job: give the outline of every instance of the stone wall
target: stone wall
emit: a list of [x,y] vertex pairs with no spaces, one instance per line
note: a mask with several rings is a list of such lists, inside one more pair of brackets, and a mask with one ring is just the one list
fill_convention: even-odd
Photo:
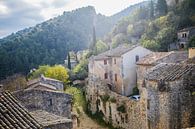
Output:
[[102,114],[104,120],[108,123],[112,124],[114,127],[128,129],[141,129],[145,128],[146,123],[145,119],[146,115],[143,111],[141,107],[141,103],[138,101],[132,100],[124,96],[119,95],[114,92],[110,91],[106,83],[98,79],[93,78],[89,78],[87,87],[86,88],[86,96],[89,106],[88,104],[88,109],[90,109],[94,115],[96,113]]
[[14,94],[22,103],[29,111],[40,110],[44,110],[51,113],[68,118],[71,118],[72,102],[72,96],[64,93],[62,92],[44,91],[39,90],[35,90],[31,89],[33,90],[26,90],[15,92]]
[[194,102],[193,97],[191,93],[190,87],[188,84],[189,81],[184,79],[180,79],[182,80],[178,80],[170,82],[165,82],[164,81],[163,86],[164,88],[160,90],[161,85],[159,82],[155,81],[146,81],[146,87],[142,89],[141,95],[141,99],[140,101],[146,105],[147,119],[147,123],[148,129],[179,129],[188,127],[192,126],[191,124],[192,116],[193,104]]
[[72,129],[73,127],[72,128],[72,123],[70,122],[68,123],[64,123],[51,125],[44,127],[46,129]]

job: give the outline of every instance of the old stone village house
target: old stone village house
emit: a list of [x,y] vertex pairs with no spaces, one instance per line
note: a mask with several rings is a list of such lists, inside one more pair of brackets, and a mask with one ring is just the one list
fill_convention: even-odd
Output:
[[[90,72],[88,81],[87,90],[87,95],[88,107],[93,114],[97,113],[102,115],[103,119],[107,122],[118,128],[133,129],[179,129],[194,126],[194,104],[195,100],[193,95],[195,83],[194,80],[195,76],[195,66],[192,59],[188,59],[188,53],[180,51],[180,52],[151,53],[150,53],[144,58],[137,62],[137,75],[138,85],[140,92],[141,99],[137,101],[128,98],[117,93],[110,89],[108,85],[108,81],[105,81],[103,77],[105,72],[101,71],[100,73],[94,72],[95,76],[91,75],[92,73]],[[191,48],[189,52],[189,58],[193,57],[195,49]],[[94,68],[89,66],[89,69],[93,70]],[[99,62],[104,62],[102,58]],[[96,76],[101,74],[102,78],[98,76]],[[97,66],[93,61],[94,65],[92,66]]]
[[140,59],[151,52],[151,51],[140,46],[131,46],[123,45],[113,49],[112,49],[96,56],[91,58],[89,62],[89,73],[90,75],[105,81],[109,85],[110,89],[122,95],[126,96],[132,94],[132,91],[135,86],[136,88],[136,65],[135,63]]

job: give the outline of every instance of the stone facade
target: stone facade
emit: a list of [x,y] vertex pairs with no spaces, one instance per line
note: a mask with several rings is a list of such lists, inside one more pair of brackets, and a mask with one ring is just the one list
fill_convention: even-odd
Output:
[[137,79],[138,89],[141,90],[144,79],[144,77],[148,70],[149,70],[153,67],[161,63],[181,63],[188,59],[188,53],[185,51],[173,51],[169,52],[154,52],[150,54],[147,55],[135,64],[137,64],[136,68],[137,66]]
[[[48,89],[53,89],[55,88],[51,88],[51,87],[55,87],[57,89],[55,90],[63,91],[64,90],[64,86],[63,82],[55,79],[44,77],[42,74],[41,77],[37,79],[35,79],[28,81],[27,85],[29,86],[27,87],[31,87],[38,86],[38,84],[40,88],[40,85],[47,85],[47,89],[50,88]],[[49,86],[50,84],[50,87]]]
[[31,89],[33,90],[27,90],[19,91],[13,94],[22,102],[22,104],[30,111],[39,110],[43,110],[54,114],[68,118],[71,118],[71,114],[72,106],[71,108],[72,102],[72,96],[64,93],[62,92],[58,92],[41,90],[37,90]]
[[89,74],[99,78],[105,81],[110,85],[110,89],[122,95],[128,96],[128,95],[132,94],[134,86],[135,88],[136,86],[136,62],[143,57],[148,54],[152,52],[151,51],[140,46],[130,46],[132,47],[126,46],[120,46],[116,48],[100,54],[96,56],[91,58],[89,62]]
[[[195,66],[193,65],[184,65],[170,64],[164,64],[162,65],[158,65],[150,70],[147,74],[145,79],[145,83],[143,85],[141,93],[141,100],[139,101],[145,105],[146,113],[147,129],[178,129],[190,127],[194,125],[193,117],[194,97],[192,93],[194,90],[195,82],[194,77],[195,79]],[[172,71],[168,70],[172,68]]]
[[106,122],[111,124],[115,127],[117,128],[132,129],[141,129],[146,128],[146,120],[142,118],[146,118],[146,115],[141,107],[142,104],[138,101],[132,100],[127,97],[118,94],[110,90],[109,87],[106,82],[104,82],[97,78],[89,78],[87,87],[86,88],[86,96],[88,104],[88,108],[92,113],[93,114],[97,114],[95,113],[101,114],[103,118]]
[[188,43],[190,38],[193,36],[195,36],[195,27],[191,27],[189,28],[185,28],[177,32],[179,33],[177,33],[178,39],[178,48],[180,49],[187,48]]
[[72,129],[72,120],[68,119],[64,117],[58,116],[54,114],[41,110],[37,110],[35,111],[31,111],[30,114],[46,129]]

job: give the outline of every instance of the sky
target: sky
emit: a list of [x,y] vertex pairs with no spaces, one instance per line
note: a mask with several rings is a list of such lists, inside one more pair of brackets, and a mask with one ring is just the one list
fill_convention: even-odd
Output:
[[65,11],[70,11],[81,7],[85,7],[90,5],[95,7],[97,13],[100,13],[109,16],[121,11],[131,5],[144,1],[145,0],[0,0],[0,38],[4,37],[14,32],[16,32],[27,27],[35,26],[35,25],[44,21],[62,14]]

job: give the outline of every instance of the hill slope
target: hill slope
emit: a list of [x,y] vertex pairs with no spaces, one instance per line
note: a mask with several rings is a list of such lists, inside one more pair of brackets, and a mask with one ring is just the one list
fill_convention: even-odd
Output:
[[30,28],[25,29],[18,32],[10,35],[0,40],[0,80],[7,76],[20,72],[26,74],[31,69],[37,67],[42,64],[47,64],[54,65],[52,64],[62,63],[66,56],[68,51],[76,51],[88,48],[88,47],[92,40],[93,25],[95,24],[97,37],[101,38],[113,28],[113,27],[123,16],[128,15],[128,11],[130,14],[134,9],[138,8],[141,4],[136,5],[132,6],[125,10],[126,13],[122,12],[110,17],[105,16],[100,14],[96,14],[95,10],[92,6],[82,8],[69,12],[64,12],[63,15],[59,16]]

